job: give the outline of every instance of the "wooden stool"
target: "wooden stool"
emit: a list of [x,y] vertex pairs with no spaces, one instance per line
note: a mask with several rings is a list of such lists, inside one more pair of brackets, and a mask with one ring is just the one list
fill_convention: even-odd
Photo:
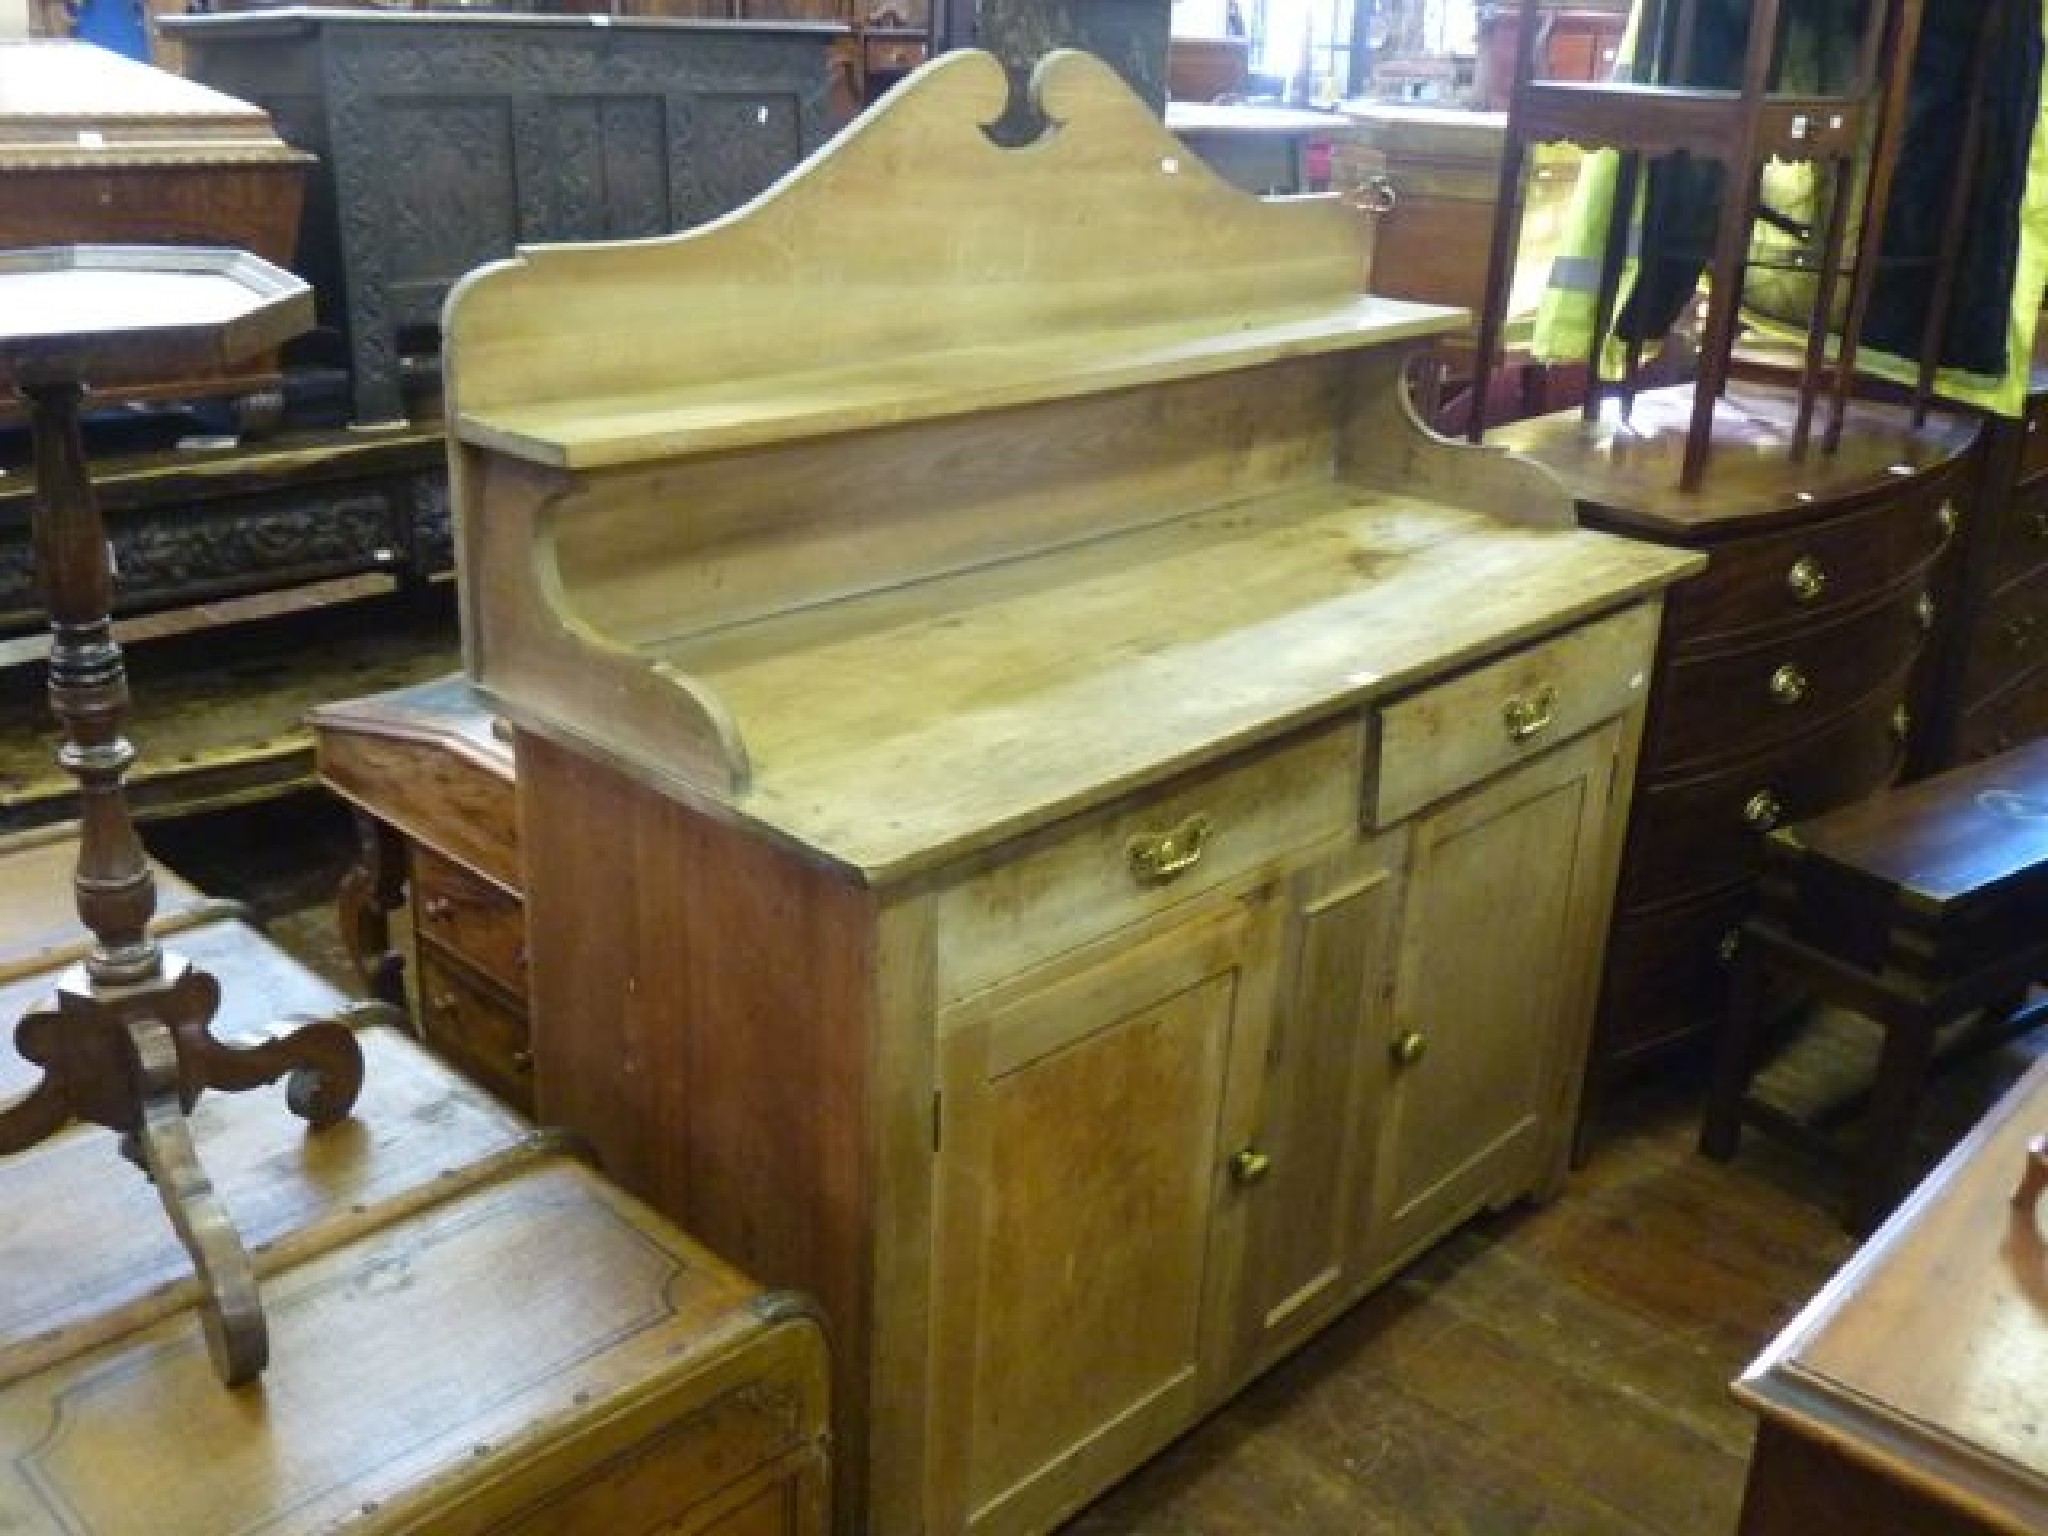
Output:
[[1734,1154],[1744,1121],[1799,1136],[1810,1128],[1748,1093],[1761,1042],[1765,983],[1771,975],[1802,983],[1820,998],[1865,1013],[1883,1029],[1883,1042],[1852,1177],[1847,1221],[1859,1232],[1871,1229],[1901,1194],[1909,1137],[1940,1027],[1979,1009],[2005,1021],[2007,1034],[2048,1019],[2048,1002],[2024,1003],[2029,985],[2048,976],[2048,740],[1774,831],[1766,842],[1760,911],[1745,923],[1735,962],[1727,1024],[1716,1060],[1700,1138],[1701,1151],[1723,1161]]

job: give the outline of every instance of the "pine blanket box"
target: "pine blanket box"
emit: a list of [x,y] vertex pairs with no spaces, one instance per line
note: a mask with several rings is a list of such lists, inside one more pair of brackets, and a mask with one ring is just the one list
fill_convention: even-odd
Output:
[[[322,1531],[614,1536],[671,1532],[723,1536],[817,1536],[827,1521],[824,1346],[814,1310],[786,1293],[766,1293],[628,1197],[542,1132],[435,1063],[400,1033],[364,1028],[365,1086],[353,1118],[312,1136],[271,1092],[202,1097],[194,1116],[200,1154],[256,1262],[271,1336],[271,1365],[253,1385],[230,1391],[215,1380],[193,1315],[190,1267],[143,1176],[120,1159],[110,1133],[76,1128],[0,1166],[0,1527],[15,1536],[211,1536]],[[166,941],[223,981],[225,1038],[295,1013],[330,1013],[345,1000],[238,921],[212,921]],[[0,985],[0,1017],[16,1018],[50,982],[46,972]],[[0,1097],[26,1088],[28,1070],[10,1050],[0,1054]]]

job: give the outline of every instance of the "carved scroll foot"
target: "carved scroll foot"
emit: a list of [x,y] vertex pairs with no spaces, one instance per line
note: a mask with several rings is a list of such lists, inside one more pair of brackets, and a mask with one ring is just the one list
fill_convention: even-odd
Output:
[[268,1335],[252,1264],[197,1154],[180,1094],[180,1063],[176,1039],[165,1025],[150,1018],[130,1019],[126,1031],[133,1054],[140,1113],[131,1136],[172,1225],[191,1258],[201,1290],[199,1309],[204,1340],[216,1375],[227,1386],[241,1385],[260,1375],[268,1360]]
[[394,1014],[385,1004],[370,1004],[333,1018],[309,1021],[276,1038],[249,1045],[226,1045],[209,1032],[220,994],[215,978],[178,957],[165,955],[159,976],[131,986],[98,986],[83,965],[61,977],[53,1003],[26,1013],[16,1032],[17,1050],[45,1073],[33,1089],[0,1108],[0,1156],[32,1146],[77,1119],[119,1132],[123,1153],[147,1171],[201,1282],[200,1319],[215,1372],[229,1386],[252,1380],[268,1362],[267,1332],[251,1263],[198,1157],[186,1116],[203,1090],[242,1091],[284,1079],[290,1109],[317,1130],[348,1115],[361,1088],[364,1061],[351,1024]]

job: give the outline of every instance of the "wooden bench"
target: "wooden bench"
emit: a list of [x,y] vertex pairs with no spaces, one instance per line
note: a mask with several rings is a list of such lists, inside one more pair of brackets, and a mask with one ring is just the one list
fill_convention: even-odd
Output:
[[1702,1152],[1722,1160],[1734,1155],[1743,1122],[1797,1135],[1811,1128],[1749,1092],[1763,1044],[1766,989],[1772,977],[1802,985],[1819,999],[1864,1013],[1883,1029],[1882,1044],[1852,1172],[1848,1219],[1855,1230],[1872,1229],[1901,1194],[1916,1108],[1942,1028],[1975,1012],[2002,1026],[2001,1037],[2048,1019],[2048,1002],[2026,1003],[2029,985],[2048,976],[2048,741],[2042,741],[1777,830],[1767,839],[1760,910],[1744,924],[1735,962],[1726,1030],[1719,1045],[1700,1138]]

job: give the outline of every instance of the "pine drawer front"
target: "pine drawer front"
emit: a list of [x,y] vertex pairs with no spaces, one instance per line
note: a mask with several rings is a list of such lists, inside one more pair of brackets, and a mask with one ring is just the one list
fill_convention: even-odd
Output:
[[1730,547],[1714,549],[1708,569],[1674,589],[1668,601],[1673,633],[1682,636],[1681,648],[1689,651],[1743,632],[1810,622],[1815,616],[1847,611],[1871,600],[1903,574],[1927,568],[1945,546],[1960,514],[1954,473],[1914,490],[1919,510],[1902,516],[1893,500],[1804,528],[1741,540]]
[[521,900],[501,887],[423,846],[415,845],[412,868],[416,925],[419,936],[460,956],[509,991],[523,998],[528,991],[524,918]]
[[1440,800],[1628,710],[1646,695],[1659,614],[1655,604],[1643,604],[1579,627],[1393,703],[1379,710],[1378,775],[1368,791],[1373,823],[1385,828]]
[[531,1114],[534,1106],[530,1025],[525,1012],[430,944],[421,944],[419,986],[422,1038],[436,1054],[522,1112]]
[[[0,1527],[10,1532],[123,1536],[127,1533],[483,1531],[588,1536],[660,1529],[821,1535],[825,1528],[824,1348],[813,1313],[756,1287],[576,1162],[544,1156],[493,1179],[458,1185],[445,1201],[351,1238],[263,1279],[272,1358],[259,1387],[229,1393],[213,1377],[197,1324],[182,1313],[0,1386]],[[745,1519],[766,1493],[783,1520]]]
[[1261,749],[1222,768],[1192,774],[1021,841],[1002,862],[938,893],[937,997],[942,1004],[960,999],[1065,951],[1354,830],[1363,735],[1354,717]]

